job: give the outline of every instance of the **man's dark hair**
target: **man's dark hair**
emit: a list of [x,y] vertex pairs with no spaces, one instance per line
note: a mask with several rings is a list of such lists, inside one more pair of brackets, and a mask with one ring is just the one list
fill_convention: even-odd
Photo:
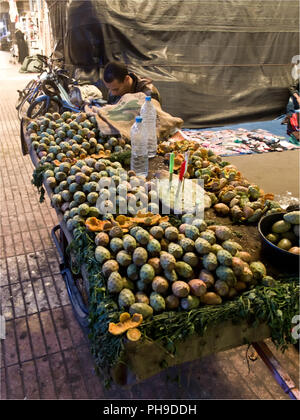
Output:
[[104,69],[104,80],[106,83],[110,83],[114,80],[116,79],[120,82],[123,82],[125,78],[128,74],[128,70],[125,64],[112,61],[114,62],[111,62],[107,63]]

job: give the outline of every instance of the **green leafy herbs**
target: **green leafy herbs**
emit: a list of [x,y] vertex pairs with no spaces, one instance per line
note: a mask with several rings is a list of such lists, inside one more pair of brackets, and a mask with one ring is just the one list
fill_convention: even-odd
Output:
[[31,179],[32,184],[36,186],[40,195],[40,200],[39,198],[40,203],[44,202],[45,198],[45,190],[43,186],[44,176],[44,172],[48,170],[53,170],[53,165],[49,163],[50,164],[45,164],[37,166],[34,170],[33,172],[32,181]]

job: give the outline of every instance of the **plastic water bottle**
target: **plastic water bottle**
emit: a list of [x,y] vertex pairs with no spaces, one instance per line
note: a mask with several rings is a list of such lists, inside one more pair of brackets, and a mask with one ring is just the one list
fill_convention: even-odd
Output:
[[140,114],[143,119],[143,124],[145,132],[145,136],[147,137],[148,148],[148,155],[150,158],[155,156],[157,152],[157,144],[156,123],[156,119],[157,115],[155,107],[151,101],[151,96],[147,96],[144,103],[141,108]]
[[132,127],[130,135],[131,139],[131,170],[135,171],[136,175],[147,176],[148,172],[148,163],[147,144],[147,140],[144,134],[144,129],[142,123],[142,117],[138,116],[135,120],[135,122]]

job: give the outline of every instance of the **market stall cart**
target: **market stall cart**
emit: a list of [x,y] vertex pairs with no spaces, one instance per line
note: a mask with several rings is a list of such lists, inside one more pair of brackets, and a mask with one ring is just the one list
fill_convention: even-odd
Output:
[[[189,150],[189,178],[203,178],[205,194],[209,202],[205,209],[205,225],[190,224],[187,217],[179,218],[174,214],[167,217],[150,213],[103,219],[95,207],[98,191],[92,184],[103,178],[117,177],[118,168],[128,168],[129,143],[116,137],[102,138],[93,117],[87,117],[84,113],[75,115],[65,113],[61,116],[49,114],[35,121],[22,121],[21,130],[23,153],[29,152],[35,168],[33,179],[42,197],[46,190],[57,213],[59,224],[51,232],[61,257],[61,269],[78,321],[89,335],[96,366],[111,375],[117,383],[128,384],[150,377],[166,367],[186,362],[248,343],[253,343],[259,354],[275,369],[281,385],[293,398],[299,399],[298,390],[281,367],[277,365],[262,341],[270,337],[282,349],[294,341],[288,323],[297,310],[298,285],[293,273],[283,276],[279,269],[268,262],[261,263],[261,240],[256,224],[265,214],[280,213],[281,209],[272,197],[242,178],[240,171],[213,153],[194,147]],[[170,152],[159,149],[159,154],[150,163],[150,175],[168,169]],[[103,265],[110,260],[120,268],[123,284],[116,293],[117,281],[107,283],[111,272],[119,279],[118,271]],[[140,235],[132,249],[119,247],[120,239],[126,236],[128,241],[132,240],[134,227],[140,228]],[[132,255],[137,246],[154,258],[138,262],[141,255]],[[183,154],[179,151],[175,159],[175,172],[180,169]],[[165,233],[165,238],[155,239],[155,226]],[[150,308],[150,314],[142,310],[136,313],[138,303]],[[122,290],[129,290],[126,296],[127,304],[120,297]],[[147,303],[137,300],[137,293],[147,299]],[[139,276],[145,280],[135,289]],[[78,201],[69,207],[77,192]],[[80,160],[82,165],[71,173],[71,168],[77,166]],[[72,206],[77,209],[71,218]],[[88,167],[82,176],[82,166]],[[119,162],[113,168],[110,162]],[[139,275],[133,272],[139,266]],[[171,295],[163,292],[165,286]],[[132,302],[133,290],[136,297]],[[71,183],[75,189],[70,191]],[[218,273],[216,279],[212,273]]]

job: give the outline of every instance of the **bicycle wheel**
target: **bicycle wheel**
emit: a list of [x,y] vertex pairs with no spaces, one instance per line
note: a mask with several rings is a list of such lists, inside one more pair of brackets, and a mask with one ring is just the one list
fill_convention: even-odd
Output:
[[16,109],[18,109],[22,103],[24,99],[32,89],[35,84],[36,80],[33,79],[28,83],[22,91],[18,90],[19,96],[16,102]]
[[18,109],[18,117],[20,120],[24,117],[27,116],[27,112],[30,105],[30,102],[27,100],[28,96],[28,95],[24,97]]
[[27,117],[34,119],[35,118],[39,116],[43,115],[47,112],[51,112],[51,113],[55,112],[59,112],[60,107],[58,102],[48,97],[46,97],[41,100],[36,100],[30,104],[30,105],[27,111]]
[[41,83],[37,81],[31,88],[28,93],[24,97],[18,109],[18,116],[20,120],[24,117],[28,115],[27,114],[30,104],[34,102],[37,98],[39,96],[43,93],[41,89]]

